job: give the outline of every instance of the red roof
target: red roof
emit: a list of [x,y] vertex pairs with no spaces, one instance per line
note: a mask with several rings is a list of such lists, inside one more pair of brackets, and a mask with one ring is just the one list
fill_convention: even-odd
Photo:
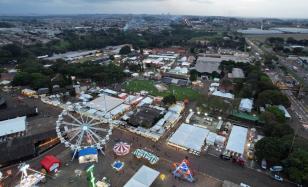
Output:
[[52,155],[47,155],[43,158],[44,159],[40,161],[41,165],[48,171],[50,171],[50,168],[53,164],[58,163],[60,167],[61,163],[60,160],[54,156]]

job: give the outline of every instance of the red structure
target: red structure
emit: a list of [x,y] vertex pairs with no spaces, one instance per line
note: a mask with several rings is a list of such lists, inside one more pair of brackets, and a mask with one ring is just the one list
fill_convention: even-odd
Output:
[[53,172],[51,171],[57,172],[59,168],[61,165],[61,163],[59,159],[52,155],[46,155],[40,162],[43,168],[48,172]]

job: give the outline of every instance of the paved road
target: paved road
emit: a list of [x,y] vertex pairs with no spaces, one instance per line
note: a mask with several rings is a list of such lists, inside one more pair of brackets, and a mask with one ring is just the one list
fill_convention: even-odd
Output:
[[[290,100],[292,105],[292,109],[293,109],[299,121],[303,124],[308,124],[308,112],[307,105],[303,102],[305,101],[300,101],[296,98],[294,97],[293,93],[289,90],[282,90],[282,92],[286,95],[287,95]],[[268,75],[271,79],[273,83],[278,82],[276,81],[280,80],[279,76],[285,76],[281,73],[283,72],[277,71],[279,72],[269,73],[268,74]],[[248,39],[246,39],[246,41],[252,48],[252,49],[261,54],[264,54],[264,51],[251,41]],[[285,59],[286,58],[280,57],[279,58],[279,63],[285,65],[287,64]],[[292,66],[288,65],[287,66],[288,69],[289,67],[290,71],[293,71]],[[302,77],[303,75],[306,76],[305,74],[301,74],[300,76]],[[265,52],[269,52],[271,51],[267,51]]]
[[[166,161],[170,163],[175,162],[180,162],[186,156],[188,156],[192,164],[193,170],[203,175],[211,176],[220,180],[228,180],[238,184],[243,182],[252,186],[257,187],[288,187],[293,185],[286,183],[281,183],[273,180],[266,174],[247,168],[243,168],[233,164],[231,161],[225,161],[213,156],[204,153],[199,156],[195,156],[187,153],[186,151],[176,150],[165,143],[160,142],[159,146],[155,143],[145,138],[136,135],[126,131],[125,130],[115,129],[112,138],[113,140],[118,139],[124,140],[130,142],[135,141],[134,144],[140,147],[147,147],[152,149],[154,153],[158,155],[161,159]],[[47,153],[50,154],[58,155],[67,149],[61,144],[52,149]],[[43,155],[42,155],[29,162],[35,168],[39,168],[38,164]],[[13,168],[17,168],[14,165]],[[198,186],[198,183],[195,184]]]

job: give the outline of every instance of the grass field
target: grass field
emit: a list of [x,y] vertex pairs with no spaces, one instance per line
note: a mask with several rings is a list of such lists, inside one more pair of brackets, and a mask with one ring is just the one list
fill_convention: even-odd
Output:
[[264,42],[267,38],[272,37],[280,37],[286,39],[290,37],[292,37],[297,40],[308,39],[308,34],[268,34],[266,35],[245,35],[245,37],[246,37],[253,40],[257,40],[261,42]]
[[176,95],[177,100],[183,100],[186,98],[188,98],[190,100],[194,100],[198,99],[201,95],[196,91],[189,87],[181,87],[173,85],[169,85],[168,87],[168,91],[160,92],[157,90],[154,84],[154,81],[146,80],[134,80],[127,82],[127,84],[125,86],[126,91],[133,92],[148,91],[150,95],[157,96],[165,96],[174,93],[175,97]]

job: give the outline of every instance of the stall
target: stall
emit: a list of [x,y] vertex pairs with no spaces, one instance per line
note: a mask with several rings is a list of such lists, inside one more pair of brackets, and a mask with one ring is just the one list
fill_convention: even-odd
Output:
[[113,169],[114,169],[118,172],[122,170],[123,169],[125,165],[124,162],[122,162],[118,160],[112,163],[114,164],[111,165]]
[[159,158],[155,155],[146,151],[142,149],[137,149],[132,153],[134,154],[136,158],[141,159],[139,158],[143,158],[149,161],[149,163],[153,165],[154,164],[156,164],[159,160]]
[[40,162],[40,163],[44,169],[48,172],[57,172],[59,169],[61,165],[61,163],[59,159],[52,155],[46,155]]
[[98,162],[98,152],[96,148],[87,148],[80,150],[78,153],[78,158],[80,165],[81,163]]

